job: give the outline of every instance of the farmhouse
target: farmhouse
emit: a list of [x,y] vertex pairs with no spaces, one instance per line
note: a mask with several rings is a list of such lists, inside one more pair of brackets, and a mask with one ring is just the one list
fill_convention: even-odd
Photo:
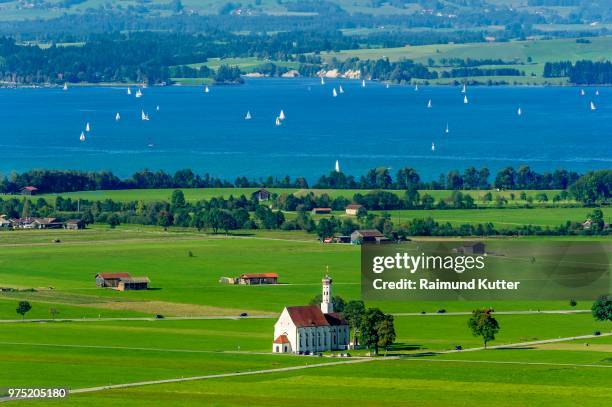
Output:
[[285,307],[274,327],[274,338],[271,350],[275,353],[284,353],[307,354],[324,351],[348,349],[349,339],[349,328],[347,322],[337,313],[333,313],[332,295],[331,291],[332,279],[326,275],[322,281],[322,301],[320,307],[314,305]]
[[135,290],[147,290],[150,282],[149,278],[145,277],[129,277],[127,278],[120,278],[116,289],[120,291]]
[[256,198],[257,198],[258,201],[266,201],[270,199],[271,195],[271,193],[265,189],[262,188],[254,192],[253,192],[252,196]]
[[119,273],[100,273],[95,276],[96,284],[97,287],[105,287],[116,288],[119,284],[121,278],[131,278],[130,274],[121,272]]
[[268,284],[277,284],[278,280],[278,274],[274,273],[247,273],[240,276],[238,280],[239,284],[245,285]]
[[55,218],[34,218],[33,222],[34,228],[43,229],[56,229],[61,228],[64,226],[63,222],[62,222]]
[[37,218],[26,217],[24,218],[15,218],[10,220],[14,229],[32,229],[37,228],[36,224],[34,223],[36,219]]
[[466,254],[485,254],[486,250],[485,249],[485,244],[481,242],[477,242],[473,243],[467,243],[457,249],[458,254],[459,253]]
[[38,192],[38,188],[37,188],[33,186],[27,186],[21,189],[21,194],[31,196],[29,195],[34,195]]
[[12,228],[12,222],[6,219],[5,215],[1,215],[0,218],[0,229],[7,229]]
[[374,243],[379,244],[390,243],[391,241],[386,237],[382,233],[375,229],[367,229],[365,230],[358,230],[354,231],[351,235],[351,243],[353,244]]
[[332,210],[331,208],[313,208],[311,212],[313,213],[311,214],[329,214],[333,211]]
[[360,211],[364,213],[365,209],[362,205],[356,204],[351,204],[346,206],[345,211],[346,215],[349,215],[354,216],[358,215]]
[[82,220],[78,219],[71,219],[66,221],[64,226],[66,229],[75,230],[83,229],[85,228],[85,224]]

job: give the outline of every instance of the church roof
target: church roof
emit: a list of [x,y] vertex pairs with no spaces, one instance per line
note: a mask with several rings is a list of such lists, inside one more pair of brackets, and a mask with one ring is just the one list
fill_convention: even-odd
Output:
[[288,312],[291,319],[296,326],[297,327],[324,326],[329,326],[330,324],[321,310],[318,306],[312,305],[306,306],[297,306],[287,307]]
[[324,316],[330,325],[335,326],[344,325],[348,325],[348,324],[344,318],[342,318],[341,314],[337,313],[331,313],[327,314],[324,314]]
[[290,342],[287,336],[285,335],[279,335],[274,341],[274,343],[281,344],[288,343]]

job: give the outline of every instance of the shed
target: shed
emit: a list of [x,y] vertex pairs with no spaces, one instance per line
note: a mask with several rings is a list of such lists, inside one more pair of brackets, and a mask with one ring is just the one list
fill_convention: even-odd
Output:
[[100,273],[95,276],[96,286],[101,287],[109,287],[114,288],[118,286],[121,279],[124,278],[131,278],[131,275],[128,273],[120,272],[118,273]]
[[126,278],[121,278],[116,289],[120,291],[135,290],[147,290],[150,282],[149,278],[145,277],[130,277]]
[[313,208],[311,212],[313,213],[311,214],[329,214],[333,211],[332,210],[331,208]]
[[265,189],[263,188],[252,193],[252,196],[257,198],[259,202],[260,201],[266,201],[270,199],[271,195],[271,193]]
[[67,220],[64,226],[67,229],[75,230],[84,229],[85,227],[85,223],[83,220],[77,219],[69,219],[71,220]]
[[351,204],[346,206],[345,211],[346,215],[349,215],[354,216],[358,215],[360,211],[365,211],[365,209],[363,205],[357,204]]
[[366,229],[364,230],[358,230],[354,231],[351,235],[351,243],[355,244],[368,243],[381,243],[385,239],[389,240],[379,231],[375,229]]
[[241,275],[238,280],[240,284],[245,285],[268,284],[278,284],[278,274],[274,273],[247,273]]

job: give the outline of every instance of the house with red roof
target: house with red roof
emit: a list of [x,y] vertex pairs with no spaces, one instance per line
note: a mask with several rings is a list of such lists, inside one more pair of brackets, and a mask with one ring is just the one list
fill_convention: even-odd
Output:
[[331,291],[332,280],[329,276],[325,276],[322,281],[322,301],[320,306],[313,305],[285,307],[282,312],[274,327],[274,336],[272,350],[275,353],[309,354],[332,350],[341,350],[348,349],[349,339],[349,325],[340,314],[334,312],[333,307]]

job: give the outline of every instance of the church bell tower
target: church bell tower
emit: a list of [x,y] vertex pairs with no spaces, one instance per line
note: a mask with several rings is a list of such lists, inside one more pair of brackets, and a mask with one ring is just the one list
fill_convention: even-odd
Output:
[[327,274],[322,280],[322,294],[321,311],[325,314],[333,312],[333,307],[331,289],[332,280]]

